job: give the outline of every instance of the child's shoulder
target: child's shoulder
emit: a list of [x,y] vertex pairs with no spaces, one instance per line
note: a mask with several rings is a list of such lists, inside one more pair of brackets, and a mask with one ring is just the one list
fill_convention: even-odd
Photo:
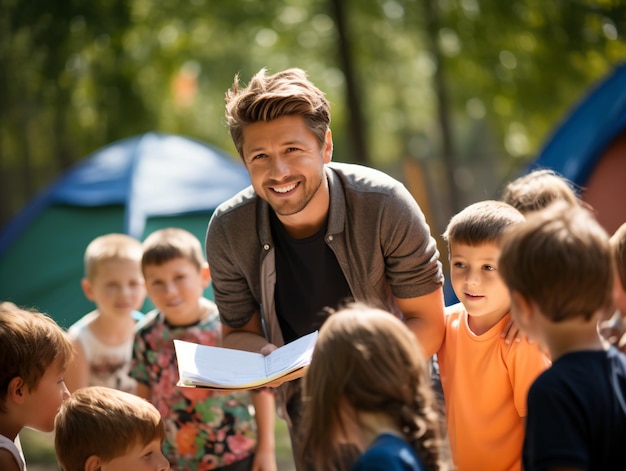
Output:
[[165,320],[161,313],[158,309],[153,309],[147,313],[142,315],[141,319],[136,322],[135,329],[136,332],[145,330],[150,328],[157,324],[161,323]]
[[86,314],[72,324],[68,329],[69,334],[77,333],[83,330],[88,326],[96,319],[99,317],[99,313],[97,309]]

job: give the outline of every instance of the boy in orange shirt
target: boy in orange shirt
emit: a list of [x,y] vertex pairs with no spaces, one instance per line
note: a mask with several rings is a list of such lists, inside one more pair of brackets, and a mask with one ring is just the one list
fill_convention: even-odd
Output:
[[437,354],[438,358],[446,408],[446,414],[451,452],[457,471],[478,470],[520,470],[527,392],[534,379],[550,365],[550,361],[539,349],[537,345],[524,339],[508,342],[500,336],[510,319],[510,298],[508,290],[498,272],[498,261],[502,236],[508,227],[524,221],[524,216],[509,204],[496,201],[483,201],[469,206],[452,218],[443,236],[448,243],[452,286],[460,303],[446,307],[446,328],[444,340]]

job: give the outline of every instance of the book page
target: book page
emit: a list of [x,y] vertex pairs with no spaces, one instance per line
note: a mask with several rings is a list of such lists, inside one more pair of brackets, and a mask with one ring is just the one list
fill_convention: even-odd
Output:
[[265,378],[265,357],[257,353],[201,345],[189,342],[174,340],[178,362],[180,382],[186,385],[203,384],[229,386],[259,381]]
[[308,365],[317,339],[317,331],[274,350],[267,357],[257,353],[211,346],[206,346],[179,340],[174,340],[179,372],[179,385],[186,386],[200,386],[226,389],[233,388],[247,388],[264,384]]
[[266,374],[269,379],[274,376],[309,364],[311,357],[317,338],[317,331],[295,340],[272,352],[265,357],[266,369]]

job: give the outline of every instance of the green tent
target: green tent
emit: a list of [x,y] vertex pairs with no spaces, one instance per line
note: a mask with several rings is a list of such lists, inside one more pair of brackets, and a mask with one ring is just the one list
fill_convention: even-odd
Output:
[[[0,300],[13,302],[23,307],[32,308],[48,313],[65,328],[95,307],[83,295],[80,284],[83,273],[83,253],[88,243],[97,236],[112,232],[123,232],[142,240],[155,229],[172,226],[185,228],[197,236],[203,244],[209,218],[216,206],[250,184],[246,169],[239,160],[208,144],[181,136],[158,133],[149,133],[113,143],[93,153],[68,170],[20,212],[0,233]],[[147,300],[143,311],[153,308]],[[205,295],[212,297],[210,287]]]

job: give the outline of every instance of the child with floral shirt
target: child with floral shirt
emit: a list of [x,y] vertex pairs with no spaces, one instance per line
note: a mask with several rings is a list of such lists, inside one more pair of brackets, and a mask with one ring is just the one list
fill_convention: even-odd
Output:
[[[138,381],[137,394],[150,400],[162,415],[166,430],[164,452],[174,470],[222,470],[234,471],[254,469],[276,471],[274,451],[274,399],[269,391],[235,393],[228,395],[209,390],[177,387],[178,373],[173,340],[178,339],[205,345],[220,345],[221,325],[217,309],[214,303],[202,296],[210,280],[209,268],[203,258],[200,244],[196,237],[182,229],[170,228],[157,231],[145,239],[142,266],[148,295],[156,308],[139,323],[134,345],[131,375]],[[256,411],[256,421],[249,411],[251,401]]]

